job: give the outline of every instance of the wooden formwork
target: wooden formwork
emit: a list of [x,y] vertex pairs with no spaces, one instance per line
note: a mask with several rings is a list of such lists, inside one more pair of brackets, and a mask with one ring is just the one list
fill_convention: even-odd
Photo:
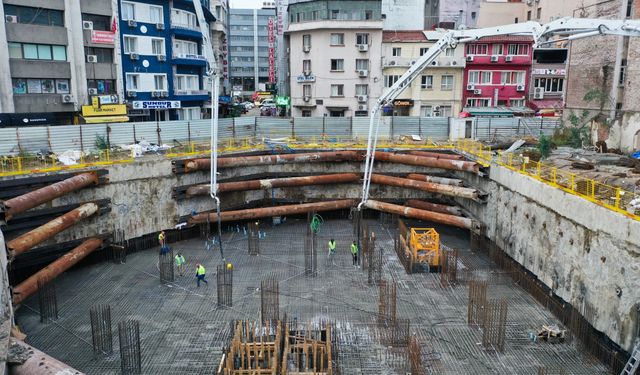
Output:
[[332,349],[331,345],[332,333],[330,324],[327,323],[325,326],[318,329],[314,329],[309,325],[304,329],[290,329],[288,325],[285,335],[285,342],[282,365],[283,375],[333,375],[332,362]]

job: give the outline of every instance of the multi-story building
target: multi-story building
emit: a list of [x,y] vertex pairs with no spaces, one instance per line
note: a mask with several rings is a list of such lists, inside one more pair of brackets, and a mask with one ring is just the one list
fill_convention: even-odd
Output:
[[228,39],[229,5],[229,0],[211,0],[211,11],[215,17],[215,22],[210,23],[211,29],[211,35],[212,47],[220,65],[219,68],[221,71],[220,82],[221,94],[226,94],[230,92],[229,79]]
[[380,96],[382,28],[381,0],[369,0],[360,1],[352,0],[334,1],[326,0],[314,0],[302,2],[289,2],[289,25],[288,30],[290,54],[290,84],[293,116],[367,116],[370,106]]
[[531,72],[531,80],[528,97],[530,106],[534,109],[545,115],[557,114],[561,113],[564,106],[564,93],[566,77],[566,67],[568,50],[563,48],[547,48],[543,49],[535,49],[533,53],[533,60]]
[[[122,67],[125,84],[125,95],[134,110],[150,110],[146,119],[158,121],[200,119],[209,96],[205,73],[207,63],[202,45],[203,36],[197,20],[193,2],[188,0],[174,0],[170,2],[158,0],[122,1],[119,4],[120,26],[120,34],[122,46]],[[210,11],[208,0],[203,0],[202,5],[205,16],[210,23],[216,19]]]
[[463,101],[466,107],[512,107],[521,109],[526,106],[529,83],[529,77],[532,61],[532,38],[525,36],[497,36],[483,38],[476,42],[466,43],[465,48],[466,66],[464,74]]
[[288,38],[285,38],[284,32],[288,26],[288,6],[289,0],[276,0],[276,36],[276,44],[277,48],[276,55],[276,80],[278,95],[283,96],[288,96],[290,92],[288,75],[289,69],[289,55],[288,51],[289,49]]
[[233,96],[250,97],[255,91],[264,91],[269,80],[269,71],[271,67],[275,70],[275,61],[270,63],[269,56],[268,26],[270,21],[275,23],[276,13],[275,9],[241,9],[231,8],[230,13],[229,53],[230,61],[230,78]]
[[[463,46],[453,49],[447,49],[408,87],[403,92],[393,103],[393,108],[386,109],[386,114],[392,114],[398,116],[448,117],[457,115],[461,110],[463,74],[465,62]],[[431,48],[441,34],[436,31],[383,31],[382,57],[384,90],[388,90],[410,66]]]
[[[406,0],[402,1],[392,0],[382,0],[381,4],[385,30],[423,30],[425,23],[425,12],[427,9],[425,4],[425,0]],[[430,0],[426,0],[427,4]]]
[[382,12],[384,16],[384,30],[430,30],[437,27],[450,28],[456,28],[462,25],[469,27],[475,27],[477,23],[481,0],[450,0],[446,1],[432,0],[405,0],[401,1],[393,0],[382,0]]
[[78,114],[82,106],[89,103],[92,96],[117,94],[119,88],[117,67],[118,57],[113,53],[117,43],[111,20],[114,13],[110,1],[90,0],[74,1],[52,0],[35,0],[29,1],[3,0],[0,15],[3,21],[0,25],[0,113],[4,113],[2,123],[16,125],[45,124],[69,124],[80,120]]

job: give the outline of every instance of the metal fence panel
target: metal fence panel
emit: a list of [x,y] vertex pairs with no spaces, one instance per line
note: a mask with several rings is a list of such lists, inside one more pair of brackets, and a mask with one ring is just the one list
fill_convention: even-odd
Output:
[[134,136],[133,127],[134,123],[118,123],[114,124],[109,124],[110,129],[109,136],[109,141],[112,146],[119,146],[133,144],[134,142]]
[[237,140],[238,139],[251,138],[255,136],[256,132],[256,117],[240,117],[238,118],[234,118],[235,132]]
[[227,141],[234,138],[234,123],[233,118],[222,118],[224,119],[219,119],[218,124],[218,137],[220,141]]
[[45,127],[24,127],[22,128],[18,128],[18,136],[21,149],[31,152],[46,151],[50,150],[47,128]]
[[391,117],[391,128],[392,136],[396,138],[401,136],[420,135],[420,118],[416,117]]
[[[301,138],[308,139],[316,137],[316,138],[320,138],[325,131],[324,128],[324,117],[297,117],[293,119],[294,121],[294,132],[296,137]],[[328,134],[334,135],[332,132]]]
[[183,145],[188,143],[189,135],[189,125],[187,121],[170,121],[168,122],[159,122],[158,125],[160,129],[160,139],[163,144],[167,144],[171,146]]
[[353,118],[341,117],[325,117],[324,120],[324,133],[330,136],[340,137],[344,138],[346,137],[351,138],[351,123]]
[[49,127],[48,131],[49,133],[49,142],[51,146],[51,151],[55,153],[61,153],[68,150],[80,150],[83,148],[85,139],[87,143],[90,138],[86,137],[83,131],[81,139],[81,127],[76,125],[68,125],[66,126],[57,126]]
[[9,155],[18,154],[20,150],[18,146],[17,134],[16,133],[16,128],[0,128],[0,155]]
[[420,136],[424,138],[428,138],[434,140],[449,140],[449,117],[424,117],[420,119]]
[[196,120],[189,123],[191,135],[191,142],[201,142],[210,140],[211,135],[210,134],[210,120]]
[[135,128],[135,132],[136,140],[139,141],[145,140],[146,141],[153,144],[158,144],[157,122],[141,122],[134,124]]
[[[352,136],[359,138],[367,138],[369,133],[370,117],[352,117]],[[380,116],[377,121],[379,121],[379,139],[389,139],[391,130],[391,116]]]
[[257,129],[257,137],[276,138],[288,137],[292,136],[292,120],[287,118],[263,117],[256,117]]
[[102,124],[95,124],[93,125],[82,125],[76,127],[81,127],[82,133],[82,151],[86,152],[86,153],[99,150],[99,148],[97,143],[100,136],[106,141],[107,137],[106,125]]

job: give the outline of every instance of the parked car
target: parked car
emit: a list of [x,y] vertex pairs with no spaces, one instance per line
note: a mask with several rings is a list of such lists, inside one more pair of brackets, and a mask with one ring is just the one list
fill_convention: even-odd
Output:
[[274,107],[276,106],[275,102],[271,99],[266,99],[261,102],[260,107],[264,108],[265,107]]
[[248,110],[250,110],[254,108],[255,107],[254,103],[247,101],[240,103],[242,105]]

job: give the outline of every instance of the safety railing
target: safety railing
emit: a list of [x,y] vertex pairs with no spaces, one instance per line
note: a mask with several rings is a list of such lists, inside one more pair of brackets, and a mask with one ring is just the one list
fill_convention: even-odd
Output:
[[56,155],[36,155],[5,157],[0,157],[0,177],[61,171],[68,170],[82,169],[92,167],[113,165],[133,162],[134,160],[131,154],[127,152],[120,152],[113,154],[108,150],[98,152],[86,155],[84,153],[80,154],[75,164],[67,165],[57,160]]

